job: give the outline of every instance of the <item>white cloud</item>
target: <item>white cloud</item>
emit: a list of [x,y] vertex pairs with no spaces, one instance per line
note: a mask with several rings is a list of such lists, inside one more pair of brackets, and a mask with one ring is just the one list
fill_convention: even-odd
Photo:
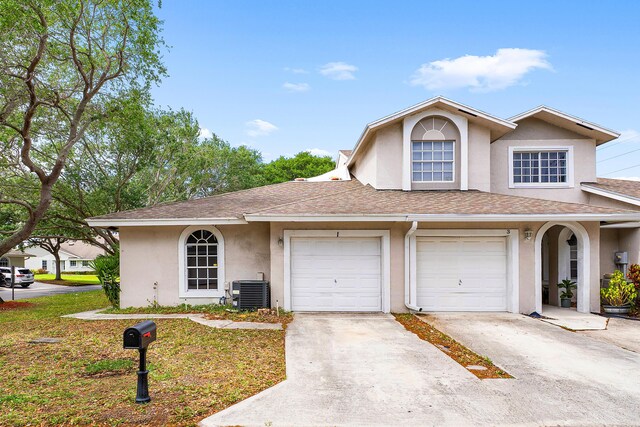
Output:
[[512,48],[497,49],[496,54],[491,56],[480,56],[466,55],[458,58],[438,60],[423,65],[415,72],[410,81],[412,85],[422,86],[429,90],[440,89],[451,89],[468,87],[473,90],[486,92],[503,89],[516,84],[529,72],[535,69],[544,69],[551,70],[552,66],[547,60],[546,52],[539,50]]
[[287,90],[291,92],[305,92],[309,90],[310,90],[310,85],[306,83],[295,83],[285,82],[282,87]]
[[211,138],[213,135],[212,131],[207,128],[200,128],[198,137],[200,138],[198,139],[204,139]]
[[333,154],[332,153],[326,150],[318,148],[313,148],[305,150],[305,151],[315,156],[330,156]]
[[[620,132],[620,135],[617,140],[619,142],[636,142],[640,141],[640,132],[636,130],[632,129],[628,129]],[[616,141],[612,142],[616,144]],[[604,145],[605,148],[608,145]]]
[[256,119],[245,123],[246,127],[247,127],[246,132],[248,136],[254,137],[265,136],[270,134],[278,129],[278,127],[266,121],[260,119]]
[[285,66],[284,71],[290,72],[294,74],[306,74],[310,73],[306,70],[301,68],[294,68],[286,67]]
[[334,80],[354,80],[355,76],[354,74],[358,69],[358,67],[342,62],[331,62],[322,66],[320,70],[320,74]]

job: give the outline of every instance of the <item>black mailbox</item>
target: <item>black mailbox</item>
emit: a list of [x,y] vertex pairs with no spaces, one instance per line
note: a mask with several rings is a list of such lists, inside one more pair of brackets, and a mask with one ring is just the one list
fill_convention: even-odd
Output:
[[153,321],[147,320],[126,329],[123,335],[123,349],[143,349],[148,347],[148,345],[156,340],[156,325]]

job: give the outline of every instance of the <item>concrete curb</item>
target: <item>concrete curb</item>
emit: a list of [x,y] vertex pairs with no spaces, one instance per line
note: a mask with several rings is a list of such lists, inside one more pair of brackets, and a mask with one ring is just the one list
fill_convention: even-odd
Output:
[[265,330],[282,330],[282,324],[278,323],[242,322],[238,322],[227,320],[218,320],[206,319],[203,314],[195,314],[191,313],[179,314],[101,314],[104,309],[100,309],[60,316],[66,318],[72,318],[82,320],[131,320],[154,319],[187,319],[206,326],[218,329],[242,329]]

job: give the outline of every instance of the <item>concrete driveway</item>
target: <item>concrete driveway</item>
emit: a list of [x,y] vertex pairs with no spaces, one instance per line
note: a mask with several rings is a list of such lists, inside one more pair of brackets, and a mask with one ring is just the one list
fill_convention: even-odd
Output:
[[[101,285],[75,286],[69,286],[48,284],[35,282],[27,288],[23,288],[18,285],[15,288],[15,300],[32,298],[60,294],[84,292],[101,289]],[[5,287],[0,287],[0,297],[7,301],[11,301],[12,292],[11,288]]]
[[638,354],[523,316],[507,314],[489,315],[468,314],[439,315],[435,320],[440,328],[482,354],[489,356],[495,363],[514,375],[516,379],[480,380],[434,347],[408,332],[390,315],[298,314],[287,330],[286,351],[288,379],[274,387],[202,421],[202,425],[288,426],[349,425],[604,425],[636,425],[640,423],[640,386],[638,380],[640,358]]

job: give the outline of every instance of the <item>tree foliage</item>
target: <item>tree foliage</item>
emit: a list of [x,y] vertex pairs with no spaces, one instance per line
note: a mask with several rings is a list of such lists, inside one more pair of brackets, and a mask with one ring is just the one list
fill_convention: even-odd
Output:
[[308,152],[303,151],[290,158],[282,156],[263,166],[262,174],[262,184],[271,184],[289,181],[299,178],[307,178],[320,175],[330,171],[335,167],[334,160],[329,156],[315,156]]
[[0,254],[5,253],[30,235],[44,216],[52,201],[52,191],[76,145],[90,129],[110,118],[121,107],[120,98],[133,90],[147,90],[150,83],[157,81],[165,72],[160,60],[159,48],[164,44],[159,36],[160,21],[154,16],[150,0],[2,0],[0,4],[0,159],[3,180],[37,196],[24,198],[9,186],[3,187],[0,194],[0,204],[20,208],[23,216],[12,232],[0,241]]

